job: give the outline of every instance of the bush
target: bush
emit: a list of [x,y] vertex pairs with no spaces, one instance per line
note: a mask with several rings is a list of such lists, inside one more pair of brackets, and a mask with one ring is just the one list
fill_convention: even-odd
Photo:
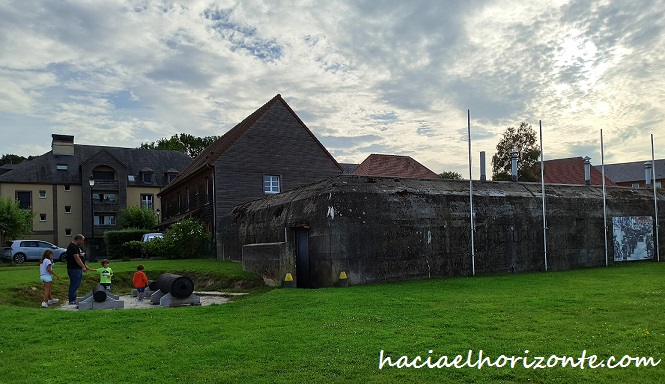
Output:
[[163,238],[156,238],[145,244],[148,252],[168,259],[186,259],[202,257],[204,254],[204,246],[210,239],[210,235],[205,232],[203,224],[199,221],[194,219],[186,219],[172,225],[165,234]]
[[141,248],[136,249],[128,243],[135,241],[140,242],[144,233],[148,232],[149,230],[132,228],[127,229],[107,231],[104,234],[104,241],[108,257],[112,259],[122,259],[127,260],[131,258],[137,258],[141,257]]
[[25,235],[31,234],[33,229],[33,219],[36,214],[27,209],[21,209],[17,200],[10,198],[0,198],[0,227],[4,232],[6,239],[11,240],[19,238]]

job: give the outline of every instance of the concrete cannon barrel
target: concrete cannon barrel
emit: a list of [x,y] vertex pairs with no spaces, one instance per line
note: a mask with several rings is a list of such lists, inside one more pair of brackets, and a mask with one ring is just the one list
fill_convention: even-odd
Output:
[[107,299],[107,294],[106,290],[104,286],[100,284],[97,284],[93,289],[93,298],[95,302],[103,302]]
[[172,274],[161,274],[156,281],[159,290],[166,294],[170,293],[174,297],[180,299],[184,299],[190,296],[194,290],[194,286],[193,282],[190,278],[183,276]]

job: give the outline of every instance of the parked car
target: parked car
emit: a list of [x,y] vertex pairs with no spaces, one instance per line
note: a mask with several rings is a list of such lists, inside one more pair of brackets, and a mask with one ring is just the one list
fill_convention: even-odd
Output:
[[48,242],[40,240],[15,240],[11,241],[7,241],[0,251],[0,258],[14,261],[15,263],[20,264],[26,261],[39,261],[41,258],[45,250],[50,249],[54,251],[54,260],[64,260],[66,250]]
[[[142,240],[144,243],[152,240],[156,238],[163,238],[163,233],[147,233],[143,235]],[[152,256],[152,255],[147,252],[145,248],[143,248],[142,251],[142,258],[148,258]]]
[[151,240],[154,238],[163,238],[163,233],[145,233],[142,238],[142,242],[146,242]]

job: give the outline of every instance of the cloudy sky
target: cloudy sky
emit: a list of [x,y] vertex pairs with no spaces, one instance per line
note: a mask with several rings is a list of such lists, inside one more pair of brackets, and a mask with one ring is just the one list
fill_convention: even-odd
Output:
[[212,1],[62,1],[0,0],[0,154],[38,155],[50,151],[51,133],[75,135],[75,143],[131,147],[183,132],[198,136],[221,135],[279,93],[339,162],[360,162],[371,153],[409,155],[436,172],[453,169],[468,179],[467,109],[471,112],[473,176],[478,179],[478,153],[486,150],[488,163],[504,130],[525,120],[537,130],[542,119],[544,159],[589,155],[596,166],[601,163],[599,130],[603,129],[606,164],[651,159],[650,133],[654,135],[657,159],[665,156],[665,1],[513,0],[278,1],[274,0]]

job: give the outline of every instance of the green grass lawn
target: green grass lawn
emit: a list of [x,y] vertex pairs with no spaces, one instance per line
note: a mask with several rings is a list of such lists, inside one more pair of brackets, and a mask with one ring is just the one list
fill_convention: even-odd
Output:
[[[15,296],[31,292],[38,279],[37,265],[0,267],[0,383],[140,382],[379,383],[479,382],[558,383],[590,382],[609,383],[663,383],[665,361],[654,367],[580,369],[569,367],[525,369],[520,362],[515,368],[504,367],[420,369],[388,367],[378,370],[380,350],[395,361],[401,356],[430,358],[433,364],[441,355],[451,356],[482,352],[494,360],[501,355],[536,357],[564,356],[597,355],[599,360],[614,356],[620,359],[625,355],[651,357],[657,361],[665,357],[665,263],[634,263],[614,267],[558,272],[482,277],[428,280],[357,287],[310,290],[257,288],[255,277],[241,271],[238,263],[203,260],[145,262],[147,271],[198,271],[202,281],[227,278],[224,286],[242,280],[251,294],[248,298],[226,304],[203,307],[159,308],[144,310],[64,311],[37,308],[39,297],[30,302]],[[135,263],[111,263],[115,273],[133,273]],[[56,265],[56,271],[66,276],[56,283],[60,292],[66,292],[67,279],[63,265]],[[86,283],[95,284],[92,275],[85,277]]]

